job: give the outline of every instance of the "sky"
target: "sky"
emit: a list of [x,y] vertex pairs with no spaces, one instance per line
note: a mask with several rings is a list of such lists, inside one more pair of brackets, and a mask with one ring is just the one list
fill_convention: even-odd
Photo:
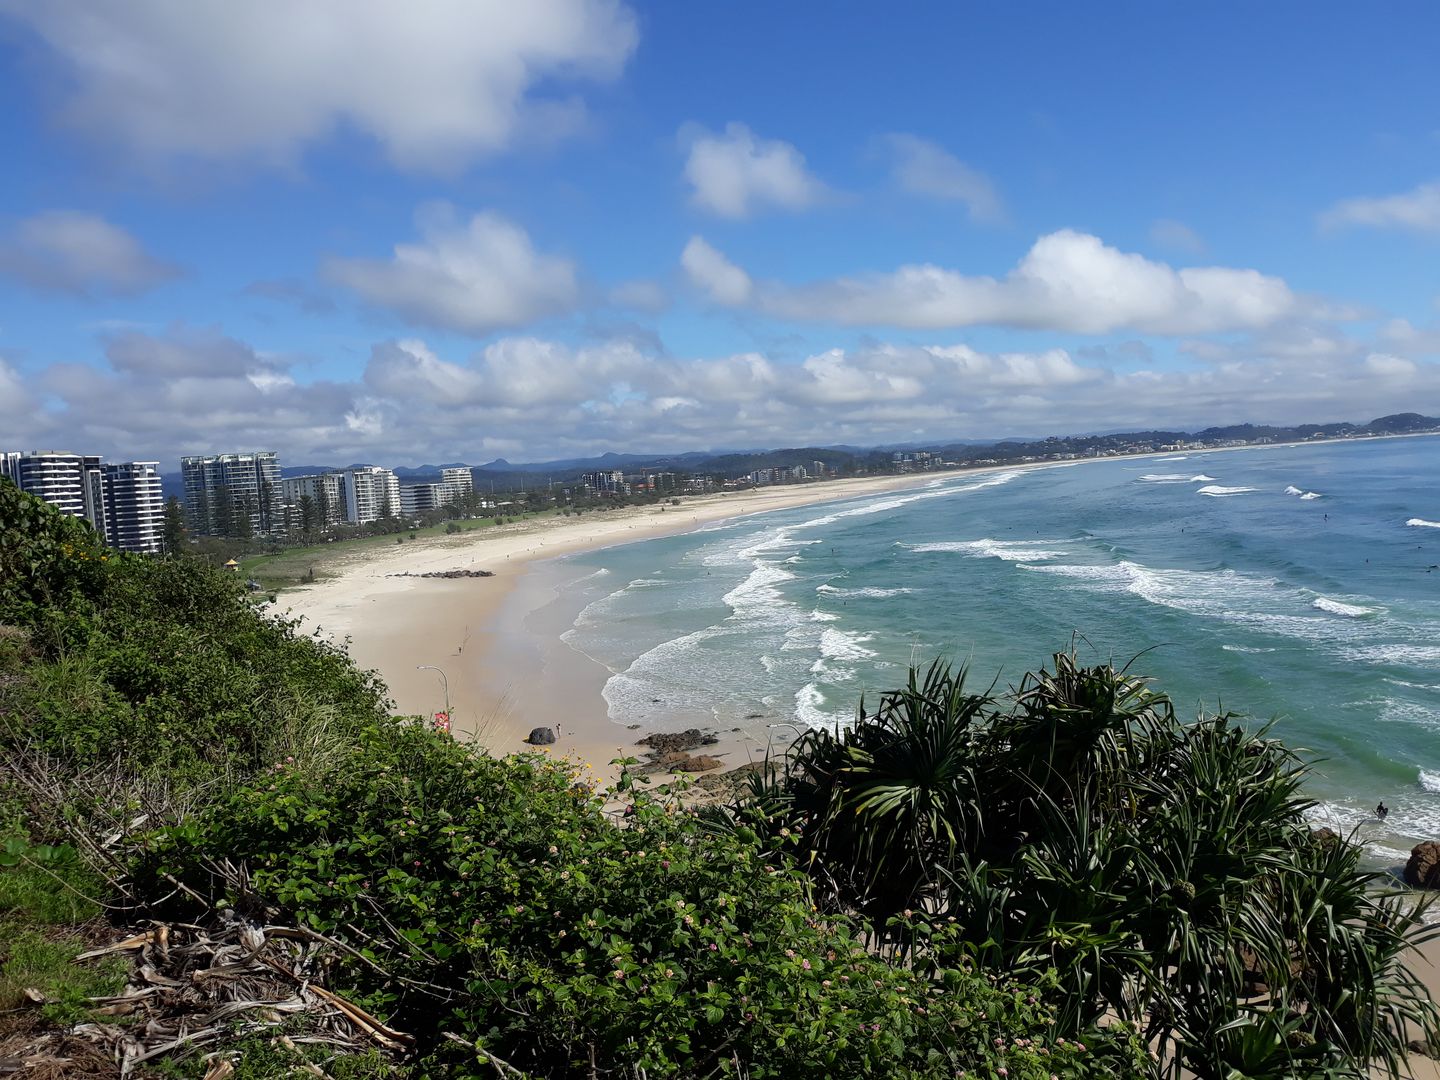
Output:
[[1393,411],[1440,413],[1440,13],[1433,3],[992,4],[514,0],[254,0],[0,1],[0,449],[55,448],[173,464],[184,454],[274,448],[288,464],[540,461],[602,453],[944,441],[1249,422],[1362,421]]

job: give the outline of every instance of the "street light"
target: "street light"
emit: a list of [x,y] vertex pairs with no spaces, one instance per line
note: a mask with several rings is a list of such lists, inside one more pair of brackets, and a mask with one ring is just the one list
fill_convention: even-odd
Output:
[[445,710],[448,717],[451,711],[448,690],[448,679],[445,673],[441,668],[431,665],[418,665],[416,670],[434,670],[439,674],[442,680],[445,702]]

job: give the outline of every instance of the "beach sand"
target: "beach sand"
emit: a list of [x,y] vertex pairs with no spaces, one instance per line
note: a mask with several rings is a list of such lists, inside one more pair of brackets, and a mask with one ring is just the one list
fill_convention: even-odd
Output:
[[[679,505],[632,507],[568,517],[556,515],[346,555],[324,566],[328,575],[312,585],[281,594],[277,610],[303,620],[303,627],[346,646],[357,665],[377,670],[388,687],[397,713],[431,715],[449,702],[454,732],[500,754],[525,748],[522,740],[534,726],[561,727],[554,751],[590,763],[608,780],[616,772],[607,764],[616,757],[642,753],[633,743],[642,734],[610,721],[601,692],[609,673],[558,640],[577,613],[558,610],[555,586],[560,556],[684,532],[730,518],[919,487],[962,474],[947,472],[839,480],[684,498]],[[765,748],[733,731],[734,739],[706,749],[732,766],[763,756]],[[451,570],[489,570],[494,578],[439,579],[395,576]],[[990,468],[963,472],[967,475],[1011,470]]]

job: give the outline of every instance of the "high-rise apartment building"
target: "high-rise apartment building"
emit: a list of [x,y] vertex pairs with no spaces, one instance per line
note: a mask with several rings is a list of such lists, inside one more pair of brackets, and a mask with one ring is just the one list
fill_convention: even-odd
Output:
[[128,462],[102,465],[102,482],[105,510],[105,539],[110,546],[126,551],[156,553],[163,551],[165,507],[158,462]]
[[473,494],[474,489],[473,474],[469,466],[442,467],[441,474],[441,484],[443,491],[441,505],[450,505]]
[[240,536],[269,534],[279,523],[281,469],[275,452],[264,451],[206,456],[189,456],[182,459],[186,511],[191,531],[198,535]]
[[[344,521],[344,499],[342,487],[343,476],[339,473],[323,473],[281,479],[281,500],[289,509],[296,526],[322,529]],[[310,514],[308,522],[301,520],[306,513]]]
[[340,472],[345,520],[353,524],[365,524],[389,516],[398,516],[401,511],[401,491],[398,479],[392,471],[377,466],[360,466]]
[[33,451],[0,453],[0,474],[13,481],[19,488],[57,507],[62,512],[87,519],[109,546],[133,552],[159,552],[163,546],[164,502],[157,462],[132,462],[103,465],[98,456],[55,451]]
[[72,516],[87,518],[101,535],[105,536],[105,513],[102,470],[99,457],[60,451],[38,451],[0,453],[0,472],[24,491],[39,498]]
[[406,516],[412,517],[438,509],[448,504],[444,483],[425,482],[427,483],[401,484],[400,489],[400,510]]

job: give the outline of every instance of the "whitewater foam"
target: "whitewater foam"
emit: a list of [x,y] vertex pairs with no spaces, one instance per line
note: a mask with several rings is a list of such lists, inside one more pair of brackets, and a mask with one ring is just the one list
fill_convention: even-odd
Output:
[[1067,557],[1071,552],[1058,549],[1048,549],[1039,545],[1062,543],[1064,541],[1045,540],[1005,541],[987,538],[977,540],[927,543],[910,545],[898,541],[896,545],[918,553],[960,553],[979,558],[997,558],[1006,561],[1024,563]]
[[1256,488],[1246,486],[1228,487],[1213,485],[1208,485],[1198,489],[1197,494],[1212,497],[1227,497],[1256,491]]
[[1373,609],[1339,601],[1323,596],[1318,596],[1312,603],[1311,607],[1334,614],[1350,618],[1361,618],[1375,613]]
[[967,493],[1004,485],[1023,475],[1019,470],[998,474],[974,483],[928,488],[902,495],[884,498],[830,513],[801,523],[793,527],[799,529],[819,527],[857,516],[866,516],[900,508],[915,502]]
[[1440,528],[1440,522],[1436,522],[1416,517],[1407,520],[1406,526],[1413,527]]
[[865,598],[882,599],[910,593],[915,590],[907,587],[884,588],[880,587],[867,587],[850,589],[838,588],[827,583],[816,587],[817,592],[841,598]]
[[837,660],[858,661],[873,658],[877,655],[874,651],[865,647],[865,643],[872,641],[872,636],[845,631],[832,627],[826,627],[822,633],[819,645],[822,658]]

